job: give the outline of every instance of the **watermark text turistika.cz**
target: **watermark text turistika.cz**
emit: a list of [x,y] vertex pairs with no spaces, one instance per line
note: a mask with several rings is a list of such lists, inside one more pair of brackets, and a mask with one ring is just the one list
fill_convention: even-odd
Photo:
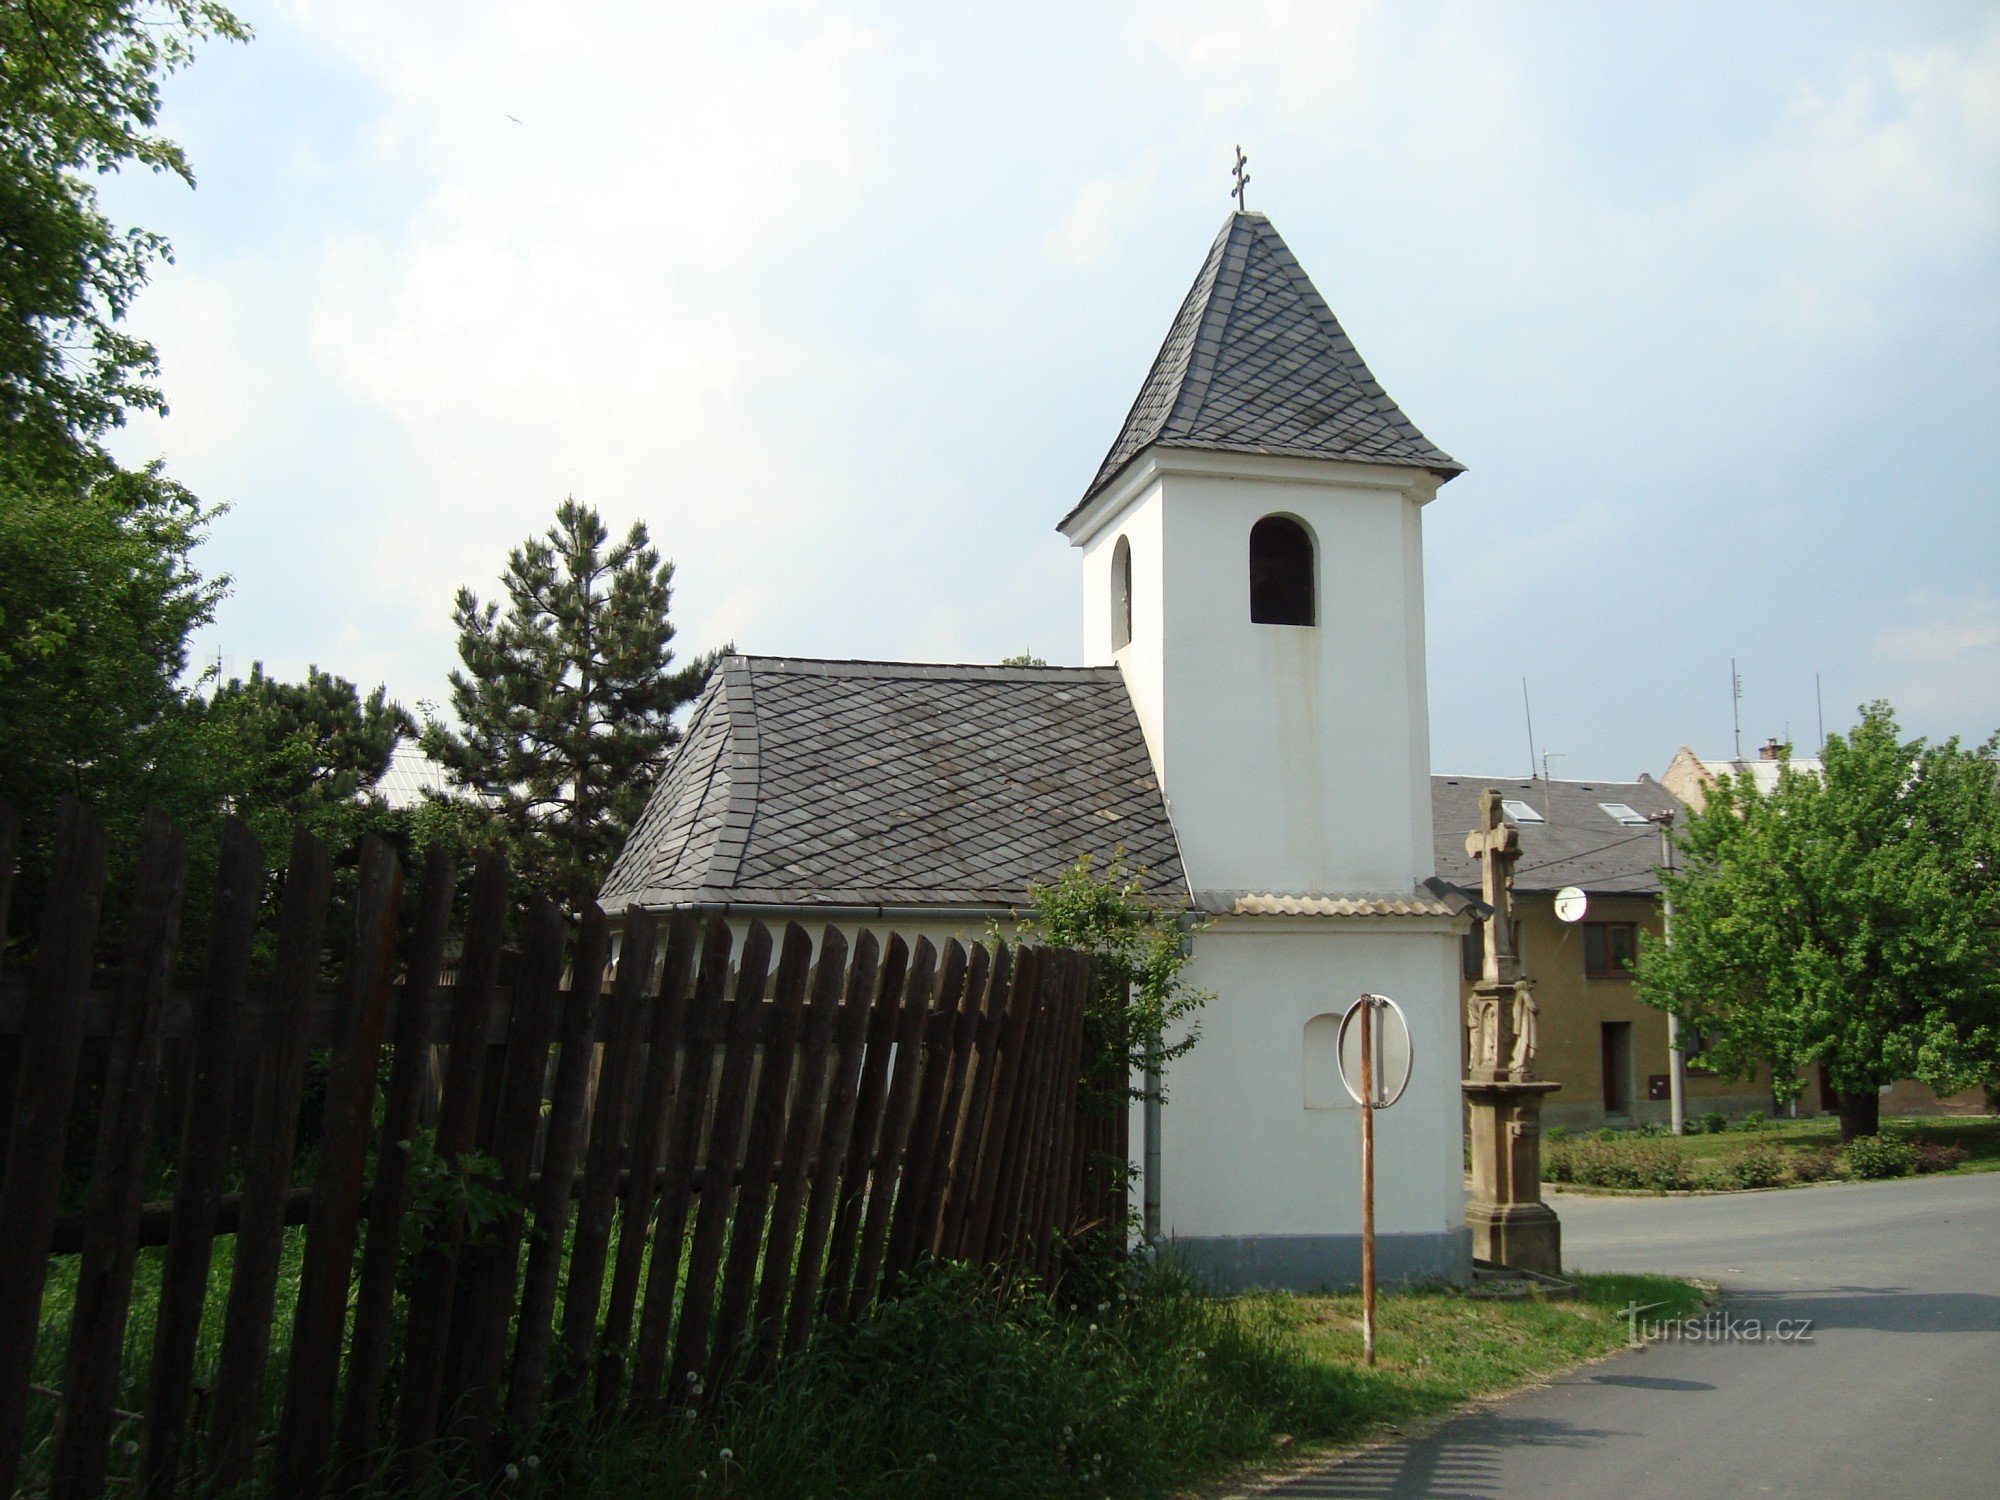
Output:
[[1761,1343],[1792,1344],[1813,1342],[1813,1318],[1785,1318],[1768,1321],[1759,1318],[1740,1316],[1725,1309],[1712,1310],[1698,1317],[1648,1319],[1643,1315],[1667,1303],[1645,1304],[1630,1303],[1619,1313],[1628,1322],[1628,1344],[1635,1348],[1654,1341],[1693,1343]]

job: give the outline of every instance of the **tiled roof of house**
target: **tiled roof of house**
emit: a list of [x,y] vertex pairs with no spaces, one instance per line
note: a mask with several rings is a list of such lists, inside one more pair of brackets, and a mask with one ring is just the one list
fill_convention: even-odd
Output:
[[1151,445],[1320,458],[1425,468],[1449,477],[1463,467],[1428,441],[1379,385],[1333,314],[1269,221],[1261,213],[1234,213],[1212,246],[1118,435],[1076,510],[1110,483],[1141,452]]
[[1649,776],[1634,782],[1528,780],[1435,774],[1431,780],[1437,875],[1478,895],[1482,881],[1477,863],[1465,850],[1466,835],[1479,824],[1479,798],[1488,787],[1540,814],[1540,819],[1512,816],[1520,832],[1521,856],[1514,869],[1517,892],[1555,891],[1572,884],[1590,893],[1651,895],[1659,893],[1660,834],[1657,824],[1623,822],[1603,805],[1622,806],[1641,816],[1667,810],[1680,811],[1682,803]]
[[722,661],[696,705],[683,738],[599,896],[608,909],[730,903],[837,907],[956,906],[1004,909],[1025,904],[1030,883],[1048,883],[1084,854],[1104,861],[1120,853],[1156,897],[1185,903],[1188,893],[1174,835],[1127,690],[1116,668],[1011,667],[803,660],[737,655]]

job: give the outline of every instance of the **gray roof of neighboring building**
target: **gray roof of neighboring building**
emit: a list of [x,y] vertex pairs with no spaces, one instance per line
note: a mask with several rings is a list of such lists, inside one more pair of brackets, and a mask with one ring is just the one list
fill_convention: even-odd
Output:
[[1291,456],[1320,457],[1424,468],[1448,477],[1464,467],[1429,441],[1378,384],[1342,327],[1269,221],[1262,214],[1237,212],[1224,225],[1182,306],[1116,439],[1072,516],[1150,445]]
[[1465,852],[1465,836],[1479,824],[1478,802],[1484,789],[1495,788],[1506,798],[1523,801],[1542,813],[1544,821],[1515,820],[1520,831],[1521,857],[1515,867],[1515,889],[1520,892],[1554,891],[1573,884],[1590,893],[1650,895],[1659,893],[1660,840],[1657,825],[1627,826],[1605,811],[1600,803],[1625,804],[1641,815],[1682,808],[1680,801],[1649,776],[1634,782],[1530,780],[1435,774],[1431,780],[1437,874],[1477,894],[1482,886],[1477,862]]
[[1086,853],[1103,861],[1120,852],[1158,898],[1186,902],[1188,893],[1176,842],[1133,707],[1118,669],[980,666],[809,660],[732,655],[720,663],[695,707],[684,735],[598,899],[608,908],[705,904],[1007,908],[1025,904],[1030,883],[1048,883]]

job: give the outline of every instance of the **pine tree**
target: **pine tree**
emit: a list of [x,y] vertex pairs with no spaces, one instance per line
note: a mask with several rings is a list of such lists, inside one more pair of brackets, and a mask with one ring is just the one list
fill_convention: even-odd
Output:
[[490,799],[519,870],[573,910],[591,899],[640,812],[668,753],[680,738],[672,716],[698,693],[714,659],[712,654],[675,669],[669,613],[674,568],[656,551],[642,522],[614,546],[596,510],[571,498],[560,504],[553,528],[511,551],[502,579],[506,609],[461,588],[454,610],[462,668],[450,676],[452,707],[461,731],[428,721],[420,742],[459,786]]

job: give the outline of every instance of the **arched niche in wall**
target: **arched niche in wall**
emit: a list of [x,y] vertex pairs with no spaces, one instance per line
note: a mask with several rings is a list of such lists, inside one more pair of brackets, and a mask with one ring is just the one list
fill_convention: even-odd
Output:
[[1323,1110],[1347,1106],[1352,1102],[1339,1075],[1338,1033],[1342,1017],[1340,1013],[1324,1013],[1313,1017],[1305,1023],[1302,1040],[1303,1104],[1307,1110]]
[[1129,540],[1122,534],[1115,544],[1112,561],[1111,606],[1111,641],[1114,651],[1129,645],[1132,635],[1132,561]]
[[1304,524],[1292,517],[1278,514],[1263,517],[1251,528],[1249,546],[1250,617],[1254,623],[1302,626],[1316,625],[1316,563],[1314,543]]

